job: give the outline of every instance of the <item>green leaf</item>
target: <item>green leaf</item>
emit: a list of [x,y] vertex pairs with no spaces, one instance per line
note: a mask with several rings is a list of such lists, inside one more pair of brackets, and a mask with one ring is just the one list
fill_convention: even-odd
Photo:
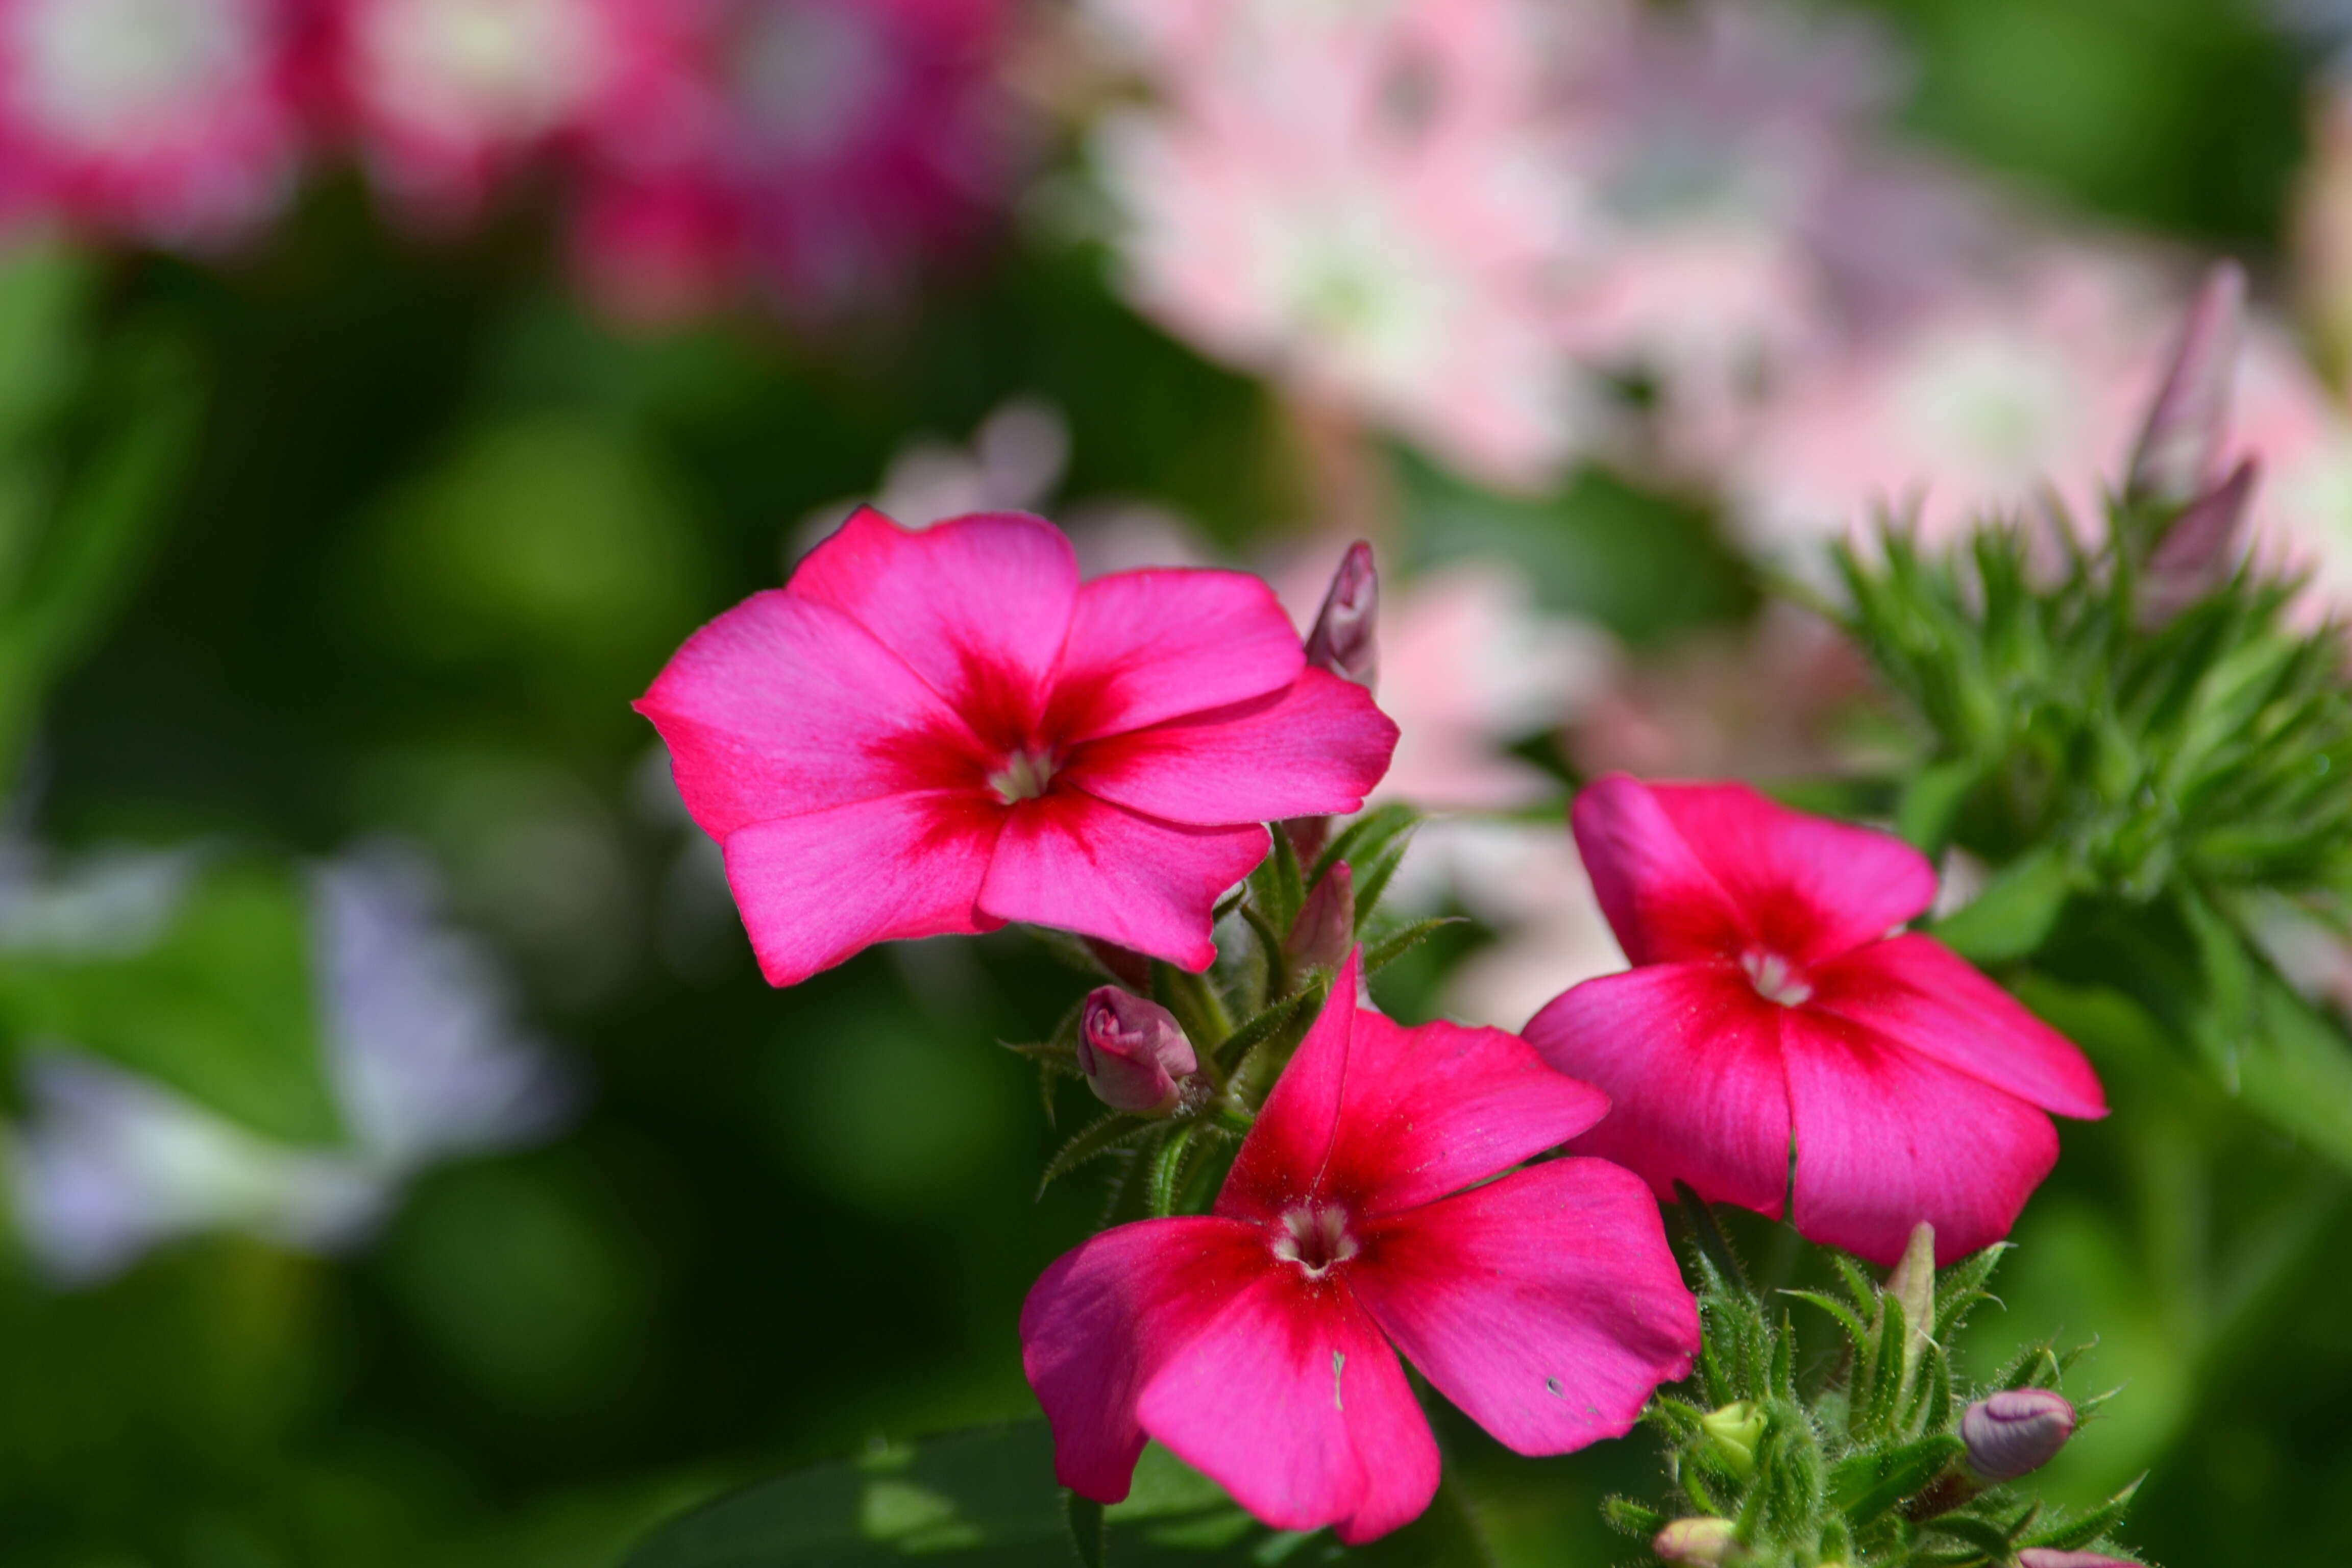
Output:
[[1052,1157],[1040,1178],[1040,1194],[1055,1181],[1095,1159],[1142,1139],[1160,1124],[1117,1111],[1108,1112],[1077,1132]]
[[1950,840],[1953,824],[1966,798],[1982,775],[1982,763],[1970,760],[1949,760],[1927,765],[1914,775],[1905,786],[1896,809],[1895,826],[1899,837],[1931,858],[1940,855]]
[[1958,1436],[1939,1433],[1892,1449],[1856,1455],[1839,1463],[1832,1473],[1831,1490],[1833,1500],[1857,1526],[1868,1523],[1929,1484],[1964,1450]]
[[[1412,828],[1420,819],[1415,808],[1399,802],[1371,808],[1334,837],[1318,856],[1307,878],[1308,885],[1318,882],[1333,864],[1344,859],[1353,867],[1362,868],[1379,857],[1397,837]],[[1367,901],[1360,885],[1356,890],[1360,910]]]
[[1072,1492],[1066,1492],[1066,1504],[1072,1540],[1084,1568],[1104,1568],[1106,1549],[1104,1508],[1101,1503]]
[[1426,1512],[1394,1532],[1345,1553],[1345,1561],[1386,1568],[1494,1568],[1496,1559],[1475,1514],[1457,1484],[1450,1479],[1443,1481]]
[[2018,1543],[2023,1547],[2041,1547],[2063,1551],[2081,1550],[2105,1536],[2121,1524],[2146,1477],[2136,1479],[2092,1512],[2075,1521],[2056,1522],[2031,1531]]
[[53,1040],[108,1057],[273,1140],[301,1144],[337,1144],[345,1132],[324,1061],[311,949],[311,913],[305,889],[290,867],[257,859],[228,859],[205,868],[154,944],[131,954],[15,952],[0,955],[0,1019],[17,1037]]
[[1367,977],[1376,974],[1438,931],[1451,924],[1464,923],[1461,917],[1445,916],[1424,919],[1391,934],[1366,951],[1363,972]]
[[1866,1354],[1871,1342],[1871,1331],[1862,1319],[1843,1304],[1826,1295],[1805,1289],[1791,1289],[1782,1292],[1794,1299],[1814,1306],[1830,1314],[1846,1334],[1857,1361]]
[[2039,949],[2051,933],[2074,888],[2074,875],[2062,846],[2048,843],[2000,868],[1975,900],[1933,926],[1934,935],[1962,956],[1977,963],[2004,963],[2026,957]]

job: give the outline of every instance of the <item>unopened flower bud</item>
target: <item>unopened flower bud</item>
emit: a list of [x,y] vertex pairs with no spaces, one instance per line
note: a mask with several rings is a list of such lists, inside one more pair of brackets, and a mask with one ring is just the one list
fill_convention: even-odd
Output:
[[1758,1452],[1765,1428],[1763,1414],[1750,1402],[1742,1400],[1729,1404],[1701,1417],[1700,1425],[1716,1454],[1738,1479],[1745,1480],[1755,1474]]
[[1097,1097],[1114,1109],[1146,1115],[1161,1115],[1174,1109],[1180,1099],[1179,1080],[1199,1070],[1195,1050],[1175,1018],[1165,1008],[1112,985],[1091,992],[1086,1002],[1076,1051],[1076,1064]]
[[1298,968],[1333,968],[1346,958],[1354,940],[1355,904],[1351,871],[1345,861],[1335,862],[1307,895],[1284,943],[1285,956]]
[[2169,507],[2184,506],[2212,485],[2227,434],[2229,406],[2243,322],[2245,279],[2242,268],[2226,260],[2210,270],[2188,314],[2174,353],[2131,459],[2126,487],[2126,498]]
[[1965,1461],[1975,1477],[1990,1485],[2023,1477],[2050,1461],[2072,1436],[2077,1421],[2074,1407],[2063,1395],[2048,1389],[2028,1388],[2002,1391],[1969,1405],[1960,1420],[1960,1434],[1966,1446]]
[[2097,1552],[2039,1548],[2029,1548],[2020,1552],[2018,1558],[2020,1568],[2140,1568],[2139,1564]]
[[1338,568],[1306,646],[1307,662],[1370,689],[1376,685],[1378,668],[1376,625],[1378,600],[1378,575],[1370,544],[1360,540],[1349,547]]
[[1727,1519],[1695,1517],[1672,1521],[1654,1538],[1653,1550],[1656,1556],[1667,1563],[1717,1566],[1738,1562],[1739,1553],[1733,1522]]
[[2139,619],[2144,626],[2159,626],[2225,582],[2236,568],[2241,554],[2240,541],[2260,470],[2257,458],[2245,458],[2223,482],[2193,500],[2164,530],[2143,568],[2138,602]]
[[1932,1225],[1923,1220],[1914,1226],[1903,1255],[1887,1280],[1885,1291],[1902,1306],[1905,1321],[1901,1384],[1906,1390],[1930,1340],[1934,1326],[1936,1268],[1935,1232]]

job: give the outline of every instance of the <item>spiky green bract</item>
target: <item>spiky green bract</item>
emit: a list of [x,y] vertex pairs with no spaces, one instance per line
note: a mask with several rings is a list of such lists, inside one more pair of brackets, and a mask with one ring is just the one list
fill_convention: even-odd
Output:
[[2336,631],[2297,629],[2285,615],[2294,584],[2242,571],[2158,623],[2143,612],[2136,548],[2147,528],[2119,513],[2102,551],[2065,550],[2063,567],[2037,562],[2056,548],[2019,528],[1989,527],[1948,553],[1922,550],[1905,531],[1889,528],[1870,553],[1840,545],[1836,557],[1848,598],[1844,626],[1928,729],[1935,752],[1908,790],[1901,821],[1929,851],[1956,837],[2008,865],[2037,850],[2049,857],[2021,873],[2046,885],[2036,903],[2077,889],[2147,903],[2178,890],[2269,889],[2342,898],[2352,885],[2352,712]]
[[[1941,1272],[1934,1280],[1932,1329],[1924,1342],[1913,1334],[1901,1298],[1848,1257],[1826,1255],[1840,1284],[1829,1289],[1759,1293],[1748,1285],[1705,1207],[1685,1200],[1705,1340],[1696,1376],[1679,1394],[1656,1396],[1645,1416],[1664,1440],[1674,1496],[1664,1509],[1621,1497],[1603,1508],[1611,1525],[1648,1540],[1675,1518],[1707,1517],[1731,1521],[1742,1568],[2010,1568],[2017,1552],[2032,1546],[2097,1550],[2129,1560],[2112,1541],[2137,1484],[2090,1514],[2071,1518],[2034,1502],[2019,1483],[1984,1489],[1960,1467],[1959,1415],[1969,1399],[1994,1387],[2055,1386],[2070,1359],[2041,1346],[1983,1388],[1971,1388],[1955,1374],[1948,1349],[1970,1310],[1982,1300],[2004,1247],[1991,1247]],[[1720,1436],[1724,1411],[1738,1405],[1762,1416],[1752,1464]],[[1801,1376],[1796,1369],[1819,1365],[1818,1376]]]
[[1958,846],[1991,868],[1982,892],[1935,927],[1937,936],[1979,964],[2030,963],[2051,979],[2121,993],[2252,1111],[2352,1168],[2352,1046],[2342,1026],[2296,994],[2270,956],[2265,930],[2284,909],[2342,932],[2352,931],[2352,697],[2341,630],[2304,625],[2291,608],[2298,586],[2216,552],[2186,591],[2179,573],[2151,586],[2148,570],[2176,518],[2119,508],[2099,549],[2082,549],[2069,531],[1990,526],[1948,552],[1927,549],[1895,528],[1871,547],[1836,552],[1847,604],[1839,619],[1916,718],[1927,748],[1896,791],[1897,828],[1931,855]]
[[[1184,1083],[1179,1105],[1170,1114],[1143,1116],[1114,1111],[1090,1120],[1062,1146],[1045,1169],[1040,1188],[1103,1159],[1118,1163],[1105,1221],[1205,1211],[1252,1119],[1328,995],[1329,970],[1293,965],[1285,955],[1284,942],[1306,900],[1334,866],[1346,862],[1354,875],[1356,934],[1364,945],[1364,975],[1376,974],[1448,921],[1438,918],[1401,924],[1376,918],[1380,902],[1418,820],[1409,806],[1389,805],[1369,811],[1337,833],[1310,866],[1304,868],[1287,832],[1274,831],[1272,853],[1216,913],[1251,936],[1227,945],[1211,973],[1198,976],[1131,953],[1138,973],[1107,963],[1101,948],[1046,931],[1036,933],[1051,951],[1079,971],[1139,986],[1147,975],[1150,995],[1175,1015],[1196,1048],[1201,1071]],[[1080,1011],[1073,1009],[1049,1040],[1007,1047],[1038,1064],[1046,1113],[1053,1120],[1061,1081],[1079,1077],[1074,1059]]]

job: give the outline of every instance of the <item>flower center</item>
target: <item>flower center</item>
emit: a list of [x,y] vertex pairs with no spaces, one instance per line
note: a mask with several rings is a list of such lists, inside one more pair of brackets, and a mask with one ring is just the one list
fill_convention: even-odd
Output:
[[1055,761],[1050,752],[1033,747],[1023,749],[1013,753],[1002,767],[988,775],[988,783],[1003,803],[1009,805],[1042,796],[1048,791],[1055,771]]
[[396,110],[450,134],[535,135],[556,125],[594,92],[605,74],[610,42],[596,30],[594,9],[569,0],[391,0],[369,12],[362,44],[374,93]]
[[1279,1258],[1297,1265],[1309,1279],[1319,1279],[1333,1267],[1356,1256],[1360,1247],[1348,1229],[1346,1209],[1337,1206],[1301,1205],[1286,1211],[1281,1217],[1283,1229],[1272,1242],[1272,1252]]
[[1780,954],[1752,951],[1741,959],[1742,967],[1759,994],[1769,1000],[1786,1006],[1797,1006],[1809,1000],[1813,992],[1811,984],[1796,973],[1795,966]]

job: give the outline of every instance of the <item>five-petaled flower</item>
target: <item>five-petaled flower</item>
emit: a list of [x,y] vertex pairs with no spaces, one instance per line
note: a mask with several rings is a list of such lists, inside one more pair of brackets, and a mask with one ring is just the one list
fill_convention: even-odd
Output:
[[1302,644],[1269,588],[1254,576],[1216,570],[1140,570],[1081,582],[1068,541],[1048,522],[1023,514],[978,514],[912,533],[864,509],[803,561],[785,588],[756,595],[691,637],[637,704],[669,744],[677,783],[694,820],[724,846],[729,879],[770,983],[792,984],[879,940],[985,931],[1014,920],[1079,931],[1202,971],[1213,960],[1213,902],[1267,853],[1265,821],[1354,811],[1385,769],[1397,732],[1360,687],[1306,666]]
[[1987,978],[1925,933],[1888,934],[1928,908],[1937,884],[1928,860],[1891,836],[1780,807],[1741,784],[1648,784],[1614,774],[1584,790],[1572,809],[1574,832],[1604,911],[1634,969],[1585,982],[1552,1002],[1528,1026],[1527,1038],[1555,1067],[1597,1084],[1612,1098],[1612,1113],[1575,1147],[1636,1170],[1664,1197],[1685,1182],[1700,1195],[1778,1216],[1791,1196],[1795,1226],[1806,1236],[1891,1265],[1916,1221],[1933,1222],[1940,1264],[1975,1251],[2003,1236],[2058,1153],[2049,1112],[2085,1119],[2106,1113],[2101,1086],[2079,1051]]
[[1031,1291],[1021,1318],[1024,1368],[1054,1429],[1058,1478],[1079,1494],[1108,1502],[1124,1498],[1147,1434],[1219,1482],[1250,1511],[1280,1529],[1337,1524],[1342,1541],[1360,1542],[1402,1524],[1426,1507],[1438,1483],[1439,1456],[1395,1351],[1502,1443],[1524,1454],[1559,1454],[1628,1431],[1654,1387],[1686,1374],[1698,1345],[1697,1313],[1667,1247],[1657,1207],[1638,1177],[1600,1160],[1561,1159],[1487,1179],[1590,1127],[1608,1108],[1601,1093],[1545,1068],[1523,1040],[1499,1031],[1436,1024],[1408,1029],[1357,1005],[1360,952],[1334,977],[1329,1001],[1263,1109],[1209,1215],[1137,1221],[1103,1233],[1055,1261]]

